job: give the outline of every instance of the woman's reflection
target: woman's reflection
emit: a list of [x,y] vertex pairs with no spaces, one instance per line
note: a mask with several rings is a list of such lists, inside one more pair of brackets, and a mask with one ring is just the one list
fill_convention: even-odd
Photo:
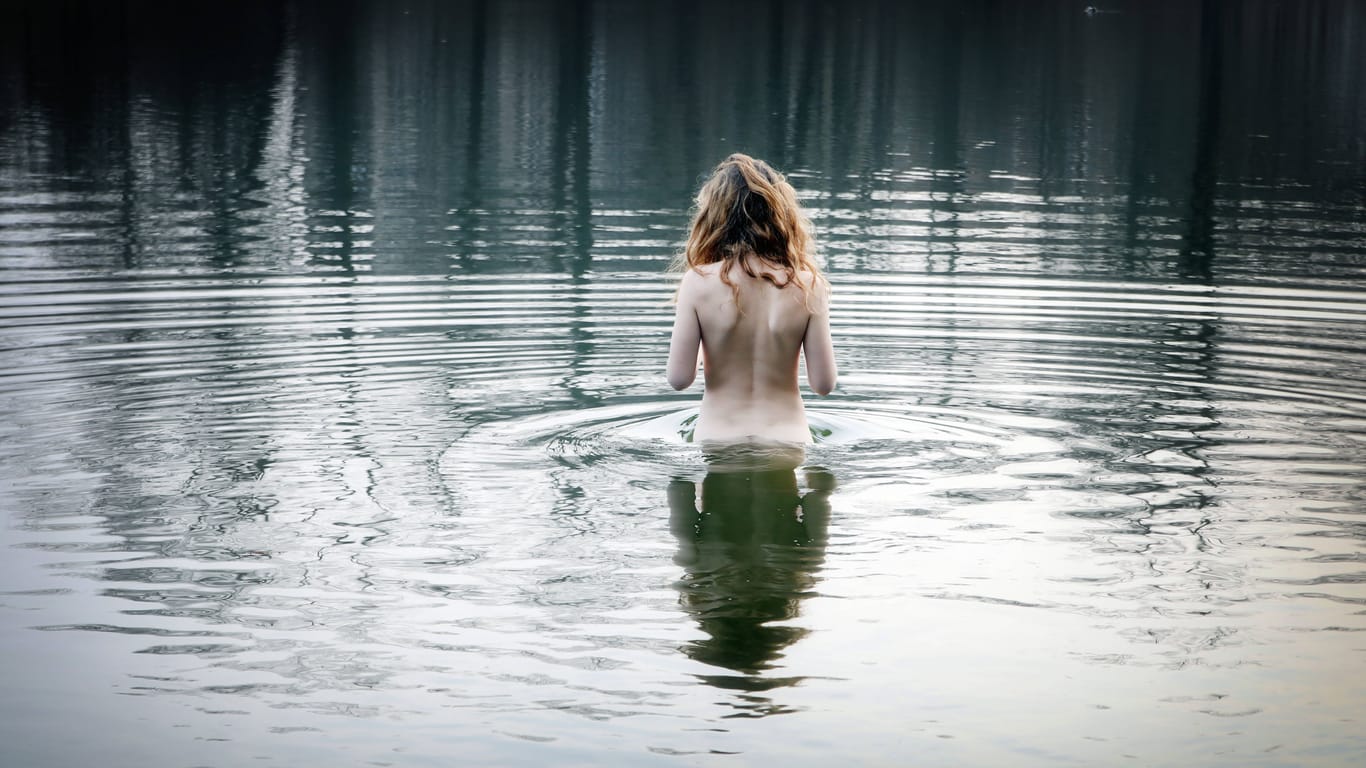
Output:
[[759,677],[805,630],[784,623],[798,616],[800,600],[810,595],[825,551],[830,510],[828,498],[835,485],[834,477],[823,469],[809,468],[803,472],[808,490],[802,494],[795,469],[803,459],[800,448],[782,451],[708,452],[708,471],[698,495],[695,482],[675,479],[669,486],[671,527],[680,544],[676,562],[686,570],[678,584],[684,609],[695,617],[707,638],[688,644],[684,652],[698,661],[742,674],[706,678],[714,685],[756,691],[791,684],[796,680]]

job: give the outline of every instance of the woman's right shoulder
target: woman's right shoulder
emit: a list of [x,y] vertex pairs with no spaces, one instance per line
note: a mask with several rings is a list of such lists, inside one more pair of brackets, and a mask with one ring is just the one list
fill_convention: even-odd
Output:
[[831,295],[831,288],[828,280],[815,271],[803,270],[797,273],[797,278],[806,289],[807,293],[807,309],[816,314],[826,314],[829,310]]
[[830,287],[828,280],[817,272],[810,270],[800,270],[796,274],[798,280],[802,286],[809,290],[814,290],[819,294],[829,295]]

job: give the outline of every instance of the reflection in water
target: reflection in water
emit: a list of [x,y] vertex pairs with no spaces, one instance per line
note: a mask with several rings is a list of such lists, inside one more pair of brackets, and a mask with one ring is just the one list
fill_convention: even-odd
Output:
[[689,644],[684,651],[695,660],[739,674],[707,676],[706,681],[719,687],[758,691],[794,684],[798,679],[761,677],[807,630],[787,623],[799,616],[799,602],[812,594],[816,572],[824,560],[830,511],[829,496],[836,484],[834,476],[824,469],[810,468],[804,472],[808,490],[802,494],[790,457],[757,456],[758,461],[738,461],[735,454],[713,455],[699,495],[694,482],[677,478],[668,487],[672,531],[680,543],[676,561],[687,571],[678,584],[683,607],[693,616],[708,637]]

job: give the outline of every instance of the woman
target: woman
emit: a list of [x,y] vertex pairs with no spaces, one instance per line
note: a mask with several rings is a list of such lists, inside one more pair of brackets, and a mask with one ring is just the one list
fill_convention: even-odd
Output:
[[808,385],[822,396],[834,390],[837,372],[829,324],[830,288],[813,260],[811,239],[792,185],[766,163],[743,154],[733,154],[719,165],[700,191],[689,237],[677,265],[685,271],[676,298],[676,316],[671,338],[667,377],[674,389],[685,389],[695,380],[699,347],[703,358],[705,389],[693,439],[700,441],[743,442],[747,441],[812,442],[798,385],[798,359],[804,355]]

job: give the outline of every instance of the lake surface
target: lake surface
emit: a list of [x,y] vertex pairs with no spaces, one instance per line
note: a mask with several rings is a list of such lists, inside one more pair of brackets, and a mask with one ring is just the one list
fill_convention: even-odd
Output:
[[[1347,766],[1366,756],[1366,7],[1351,3],[1071,3],[416,3],[171,6],[20,3],[0,12],[0,762],[7,766],[479,765],[962,765]],[[683,438],[701,393],[669,391],[663,373],[671,315],[668,263],[683,241],[692,194],[711,167],[731,151],[749,151],[787,172],[808,209],[834,290],[839,391],[807,402],[817,441],[801,456],[707,456]]]

